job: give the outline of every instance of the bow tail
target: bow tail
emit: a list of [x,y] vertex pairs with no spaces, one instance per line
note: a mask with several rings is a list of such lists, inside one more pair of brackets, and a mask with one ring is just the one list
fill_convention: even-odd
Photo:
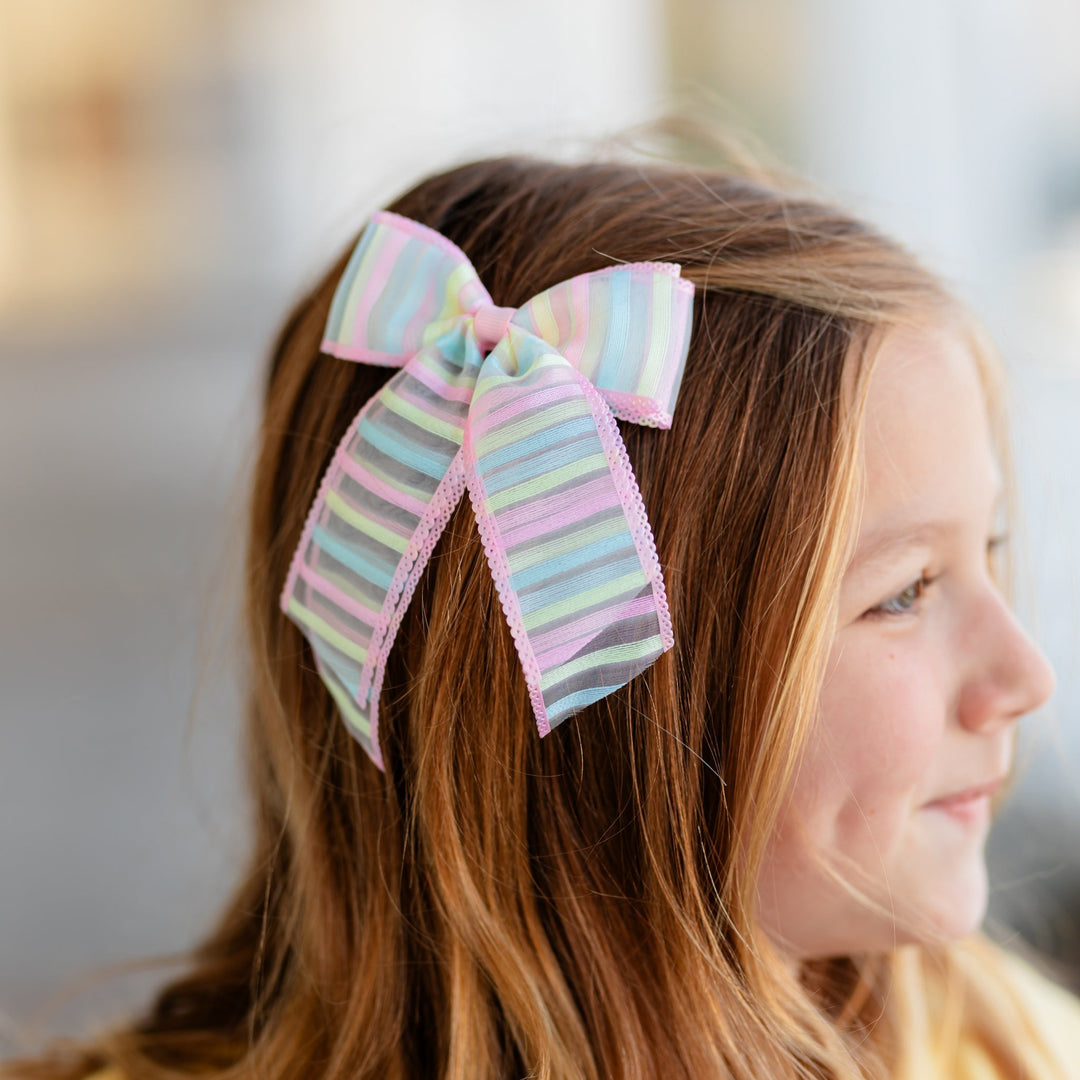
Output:
[[463,442],[466,481],[486,553],[523,668],[541,737],[571,713],[617,690],[674,644],[662,574],[641,496],[612,412],[589,381],[558,354],[534,355],[522,366],[522,349],[517,349],[518,373],[508,375],[498,363],[501,349],[488,358],[479,379]]
[[460,444],[475,373],[469,378],[436,347],[420,350],[360,411],[343,438],[322,481],[282,592],[281,607],[310,641],[319,672],[352,731],[378,766],[383,769],[377,734],[378,702],[387,660],[396,632],[425,566],[466,486]]

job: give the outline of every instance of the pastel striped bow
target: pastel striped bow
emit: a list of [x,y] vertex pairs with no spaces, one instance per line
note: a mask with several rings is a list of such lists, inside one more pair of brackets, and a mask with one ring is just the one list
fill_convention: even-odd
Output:
[[281,596],[281,607],[310,641],[318,670],[352,732],[381,770],[383,764],[377,736],[378,702],[389,650],[426,562],[466,487],[522,667],[541,736],[574,712],[622,686],[674,644],[663,580],[646,512],[614,417],[667,429],[681,380],[689,341],[693,288],[674,263],[625,264],[578,276],[547,289],[518,309],[496,307],[464,253],[441,234],[394,213],[378,212],[362,233],[333,299],[322,350],[341,358],[401,368],[360,411],[339,444],[310,512]]

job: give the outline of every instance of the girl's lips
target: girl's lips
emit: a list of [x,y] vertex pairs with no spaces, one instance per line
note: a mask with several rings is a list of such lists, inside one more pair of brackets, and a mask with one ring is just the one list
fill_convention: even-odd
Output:
[[925,804],[924,808],[938,811],[959,822],[972,825],[988,820],[990,809],[990,795],[1003,783],[1003,777],[995,780],[971,787]]
[[1004,778],[1000,777],[989,781],[963,789],[925,804],[927,807],[948,808],[952,806],[960,806],[973,802],[982,797],[992,794],[1002,783]]

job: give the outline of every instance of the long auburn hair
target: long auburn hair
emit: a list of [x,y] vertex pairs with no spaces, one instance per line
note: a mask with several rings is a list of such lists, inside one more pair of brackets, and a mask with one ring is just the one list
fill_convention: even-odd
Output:
[[391,372],[320,355],[321,332],[353,242],[282,324],[268,368],[247,546],[246,611],[251,660],[245,746],[256,824],[251,860],[214,931],[191,952],[189,970],[164,988],[141,1018],[49,1063],[23,1064],[20,1075],[72,1080],[110,1062],[133,1080],[172,1080],[195,1072],[225,1080],[420,1080],[870,1077],[921,1075],[912,1035],[924,1031],[946,1070],[956,1031],[977,1042],[1007,1075],[1055,1076],[985,938],[811,962],[793,977],[754,923],[757,870],[804,740],[812,738],[822,667],[834,627],[836,595],[859,512],[861,416],[876,343],[890,327],[956,308],[937,280],[903,249],[822,200],[737,174],[656,163],[567,165],[513,157],[473,163],[424,180],[389,208],[439,230],[467,253],[497,305],[516,306],[555,282],[617,262],[676,261],[697,289],[690,353],[671,431],[621,425],[664,571],[677,645],[642,675],[541,739],[467,499],[453,515],[409,608],[390,659],[379,715],[386,774],[375,769],[338,715],[299,630],[280,613],[277,600],[315,490],[346,427]]

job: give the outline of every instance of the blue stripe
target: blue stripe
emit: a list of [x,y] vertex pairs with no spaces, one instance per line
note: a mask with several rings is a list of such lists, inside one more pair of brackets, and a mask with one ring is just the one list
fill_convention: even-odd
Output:
[[632,556],[607,564],[525,595],[518,594],[520,609],[523,614],[528,614],[549,604],[557,602],[641,568],[641,563],[635,551]]
[[502,448],[478,458],[478,471],[484,472],[537,452],[558,441],[596,429],[595,421],[591,414],[566,421],[544,429],[529,437],[509,444]]
[[387,326],[396,313],[400,298],[406,291],[413,278],[414,269],[424,255],[426,248],[422,241],[410,236],[398,253],[385,280],[380,283],[379,292],[372,306],[368,317],[369,327],[369,338],[380,351],[388,352],[400,348],[400,342],[389,338],[386,332]]
[[491,495],[522,482],[542,475],[548,472],[602,451],[602,447],[594,425],[590,423],[591,437],[577,438],[569,444],[553,448],[545,453],[539,454],[493,477],[488,476],[478,468],[478,472],[484,480],[485,490]]
[[309,638],[327,672],[339,682],[348,693],[350,698],[355,702],[359,686],[358,682],[346,678],[341,668],[343,662],[351,668],[359,670],[360,666],[356,661],[342,654],[324,639],[313,632]]
[[409,268],[410,275],[407,289],[399,296],[389,296],[393,303],[393,308],[386,319],[384,331],[386,341],[393,346],[385,351],[398,353],[404,347],[403,334],[408,323],[416,314],[432,283],[448,275],[438,275],[439,266],[448,258],[440,249],[426,245],[420,258],[413,267]]
[[606,554],[610,554],[633,545],[633,538],[629,532],[625,530],[612,536],[602,538],[583,547],[574,549],[511,575],[511,587],[517,591]]
[[327,336],[333,340],[339,340],[341,329],[341,322],[351,289],[362,261],[366,255],[376,233],[377,226],[369,224],[364,230],[353,251],[338,287],[335,292],[327,323]]
[[[375,448],[400,463],[438,481],[444,477],[454,454],[443,457],[416,443],[406,443],[389,430],[375,425],[365,417],[358,427],[358,431],[362,438]],[[395,414],[396,420],[401,423],[409,422]]]
[[630,318],[630,298],[631,272],[625,271],[608,274],[610,313],[608,317],[608,329],[605,337],[603,358],[597,368],[593,382],[595,386],[610,389],[621,389],[620,368],[624,361],[627,348]]
[[379,586],[386,591],[390,586],[396,564],[388,570],[363,556],[340,540],[327,533],[321,526],[316,526],[312,535],[316,543],[334,559],[371,583]]
[[583,688],[568,695],[551,704],[544,702],[549,721],[552,726],[577,709],[585,706],[603,698],[625,685],[628,680],[615,686],[603,686]]

